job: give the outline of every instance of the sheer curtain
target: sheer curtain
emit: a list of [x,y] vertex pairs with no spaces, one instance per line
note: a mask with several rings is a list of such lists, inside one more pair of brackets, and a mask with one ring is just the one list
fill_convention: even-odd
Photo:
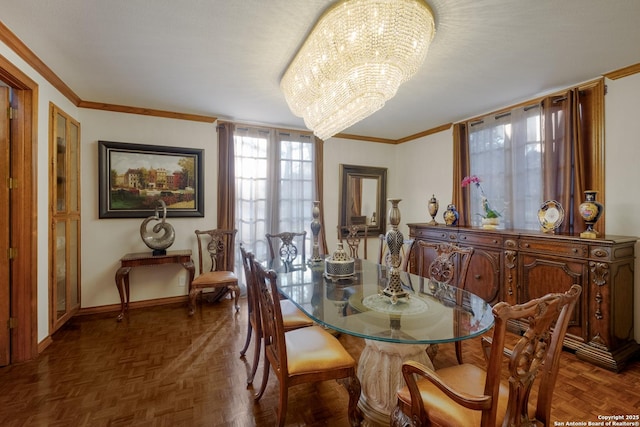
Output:
[[311,253],[312,237],[311,228],[313,201],[316,200],[315,140],[311,134],[263,128],[237,126],[234,134],[235,156],[236,205],[236,221],[238,232],[238,240],[260,260],[266,260],[268,256],[268,243],[265,237],[266,233],[277,233],[285,231],[307,231],[306,252]]
[[[542,187],[541,129],[540,105],[521,107],[502,114],[487,116],[478,121],[470,123],[468,130],[470,166],[468,174],[478,176],[481,180],[481,187],[492,208],[501,213],[501,222],[507,228],[535,229],[540,227],[536,215],[540,204]],[[481,226],[481,190],[472,185],[469,190],[470,210],[470,225]]]
[[279,166],[279,183],[275,186],[279,191],[277,209],[277,220],[271,223],[271,232],[276,233],[286,231],[307,231],[306,253],[310,253],[312,235],[310,225],[312,218],[313,201],[315,200],[314,167],[314,142],[312,136],[298,133],[279,131],[276,135],[279,151],[279,161],[275,163]]
[[267,129],[245,128],[237,126],[234,132],[235,168],[235,184],[236,192],[235,205],[236,215],[237,241],[244,244],[246,249],[253,252],[257,259],[266,260],[268,250],[265,235],[268,231],[272,213],[269,205],[274,197],[269,174],[269,154],[270,146],[269,142],[272,138],[272,131]]

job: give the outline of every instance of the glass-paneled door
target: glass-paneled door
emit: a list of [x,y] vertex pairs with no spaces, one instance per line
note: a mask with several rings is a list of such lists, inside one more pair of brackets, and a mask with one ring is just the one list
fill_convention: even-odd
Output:
[[50,110],[50,200],[50,265],[49,279],[50,287],[50,333],[54,332],[80,309],[80,185],[79,181],[80,167],[80,124],[51,103]]

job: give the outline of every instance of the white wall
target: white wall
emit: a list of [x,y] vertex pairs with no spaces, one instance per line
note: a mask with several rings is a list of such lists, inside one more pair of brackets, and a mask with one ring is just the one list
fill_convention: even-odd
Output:
[[[82,139],[81,154],[82,164],[81,179],[82,207],[82,308],[119,303],[119,295],[113,278],[119,265],[119,259],[126,253],[151,251],[141,240],[139,229],[143,219],[137,218],[98,219],[98,140],[204,149],[204,218],[168,218],[167,222],[174,227],[176,234],[175,242],[168,250],[191,249],[197,261],[197,249],[194,230],[215,228],[217,224],[217,134],[215,124],[84,109],[80,109]],[[186,270],[175,263],[159,266],[139,267],[132,269],[130,275],[131,301],[187,295],[187,287],[179,285],[181,275],[186,279]]]
[[[637,101],[640,96],[640,73],[617,80],[606,80],[608,91],[605,97],[605,195],[606,229],[608,234],[640,236],[640,200],[637,186],[640,181],[640,139],[637,126],[640,121],[640,108]],[[634,329],[636,341],[640,341],[640,243],[636,243],[635,252],[636,256],[635,267],[635,291],[634,295],[635,315]]]
[[397,146],[397,161],[393,170],[398,186],[397,193],[403,200],[400,204],[402,222],[400,230],[408,236],[407,223],[414,223],[429,222],[431,218],[426,205],[433,194],[439,202],[439,209],[435,219],[440,223],[444,223],[442,215],[446,208],[452,201],[453,146],[452,128],[444,131],[413,141]]
[[[380,167],[387,167],[387,198],[402,198],[399,207],[401,214],[400,231],[408,237],[409,230],[405,224],[415,222],[425,222],[431,219],[427,212],[427,202],[433,193],[440,202],[438,221],[443,222],[442,213],[451,200],[452,192],[453,155],[452,130],[447,130],[437,134],[399,145],[366,142],[332,138],[325,143],[324,154],[324,180],[325,218],[329,251],[333,250],[337,241],[335,230],[338,223],[339,213],[340,164],[345,164]],[[376,260],[379,242],[376,235],[368,241],[368,259]],[[385,203],[387,211],[391,204]]]
[[[325,141],[324,148],[324,183],[324,212],[325,222],[323,226],[325,230],[328,248],[330,254],[336,248],[337,240],[337,228],[339,216],[340,199],[340,164],[378,167],[387,168],[387,198],[395,197],[398,186],[398,178],[394,171],[396,162],[397,146],[390,144],[375,143],[334,138]],[[378,242],[377,236],[368,239],[368,250],[367,259],[377,260]]]

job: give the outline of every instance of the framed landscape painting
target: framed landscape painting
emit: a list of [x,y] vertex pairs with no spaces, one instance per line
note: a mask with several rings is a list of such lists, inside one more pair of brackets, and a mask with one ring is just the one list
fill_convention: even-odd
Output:
[[167,217],[204,217],[203,186],[203,149],[196,149],[104,141],[98,141],[99,155],[99,218],[144,218],[154,215],[158,200],[163,200],[167,207]]

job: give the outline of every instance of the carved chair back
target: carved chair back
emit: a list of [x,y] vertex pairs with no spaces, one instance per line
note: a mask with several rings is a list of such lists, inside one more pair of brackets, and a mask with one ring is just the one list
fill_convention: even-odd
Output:
[[252,335],[254,333],[253,359],[251,365],[251,369],[247,377],[247,384],[252,384],[257,371],[261,353],[262,335],[262,328],[261,315],[259,305],[259,294],[258,285],[254,268],[255,258],[253,254],[245,249],[241,242],[240,246],[246,283],[247,303],[248,320],[247,333],[244,345],[240,352],[241,357],[244,357],[251,341]]
[[348,226],[338,226],[338,240],[342,243],[346,242],[351,257],[356,258],[360,258],[359,253],[360,244],[363,243],[363,259],[367,258],[368,225],[359,225],[353,224]]
[[[565,293],[552,293],[519,305],[512,306],[503,301],[495,305],[493,311],[496,320],[495,327],[489,354],[485,390],[490,391],[496,401],[499,388],[505,347],[505,339],[508,321],[520,319],[528,322],[528,328],[509,352],[508,373],[509,395],[505,425],[517,425],[526,424],[525,420],[529,419],[528,412],[529,398],[535,380],[539,376],[538,396],[536,408],[535,419],[543,425],[550,425],[551,401],[559,367],[560,356],[564,338],[573,311],[582,289],[580,285],[575,284]],[[496,407],[483,413],[483,421],[495,420]]]
[[234,253],[235,237],[237,230],[215,229],[210,230],[195,230],[198,243],[198,258],[199,274],[209,271],[234,271]]
[[270,265],[275,268],[278,261],[284,267],[285,271],[292,271],[304,268],[306,261],[306,231],[300,232],[283,232],[276,234],[265,234],[269,245],[270,261]]
[[438,243],[422,241],[418,241],[418,245],[420,249],[429,248],[434,251],[435,256],[428,266],[421,264],[419,270],[420,275],[439,282],[456,286],[465,289],[466,277],[472,255],[474,251],[473,247],[462,248],[449,243]]

